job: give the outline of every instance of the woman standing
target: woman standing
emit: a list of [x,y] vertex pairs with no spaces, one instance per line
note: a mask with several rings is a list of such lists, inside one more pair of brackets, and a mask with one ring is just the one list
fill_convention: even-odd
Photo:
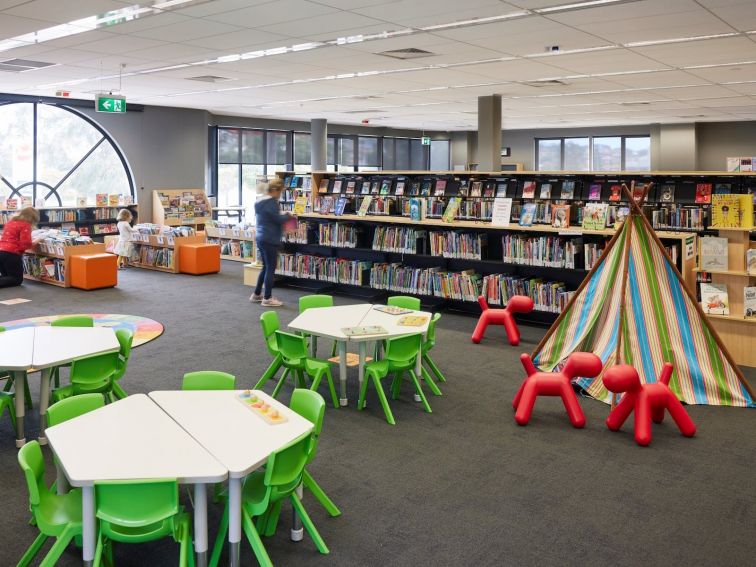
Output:
[[281,306],[282,302],[272,296],[278,252],[281,245],[282,233],[282,226],[291,216],[290,212],[280,213],[279,200],[284,187],[283,182],[279,177],[270,181],[267,185],[267,194],[257,200],[255,204],[256,224],[256,242],[263,265],[254,292],[250,297],[250,301],[258,302],[267,307],[276,307]]
[[25,207],[5,225],[0,242],[0,288],[18,286],[23,283],[23,265],[22,258],[24,251],[36,244],[31,237],[32,226],[39,221],[39,212],[32,207]]

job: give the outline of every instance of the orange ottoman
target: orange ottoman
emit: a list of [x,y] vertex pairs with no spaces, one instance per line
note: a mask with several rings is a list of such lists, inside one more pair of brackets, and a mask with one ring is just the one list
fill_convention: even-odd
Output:
[[179,271],[182,273],[198,275],[219,272],[221,264],[220,259],[220,246],[216,244],[198,243],[180,244],[179,251]]
[[70,258],[70,283],[72,287],[88,290],[111,287],[117,286],[117,256],[106,253],[101,254],[73,255]]

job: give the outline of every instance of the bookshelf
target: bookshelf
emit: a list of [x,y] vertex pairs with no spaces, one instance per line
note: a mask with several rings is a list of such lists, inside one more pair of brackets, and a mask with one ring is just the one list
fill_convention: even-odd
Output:
[[221,259],[249,263],[257,263],[255,239],[255,232],[253,228],[221,227],[217,226],[207,225],[205,228],[205,233],[207,237],[207,242],[212,243],[218,243],[221,247]]
[[[72,256],[79,255],[105,253],[105,245],[101,243],[93,243],[52,248],[46,247],[42,244],[36,246],[34,253],[25,253],[23,258],[24,268],[24,279],[35,281],[66,288],[71,287],[70,283],[71,279],[70,260]],[[52,266],[54,271],[51,277],[44,265]]]
[[139,256],[139,261],[131,260],[130,265],[140,268],[170,273],[179,273],[179,249],[183,244],[205,243],[205,235],[183,236],[144,234],[135,233],[133,243]]
[[153,197],[153,217],[152,222],[159,225],[172,226],[190,226],[200,231],[212,217],[212,209],[204,189],[154,189],[152,193]]
[[[138,217],[138,207],[135,203],[130,205],[112,206],[57,207],[38,208],[40,215],[39,227],[76,230],[79,234],[93,238],[103,237],[109,235],[118,234],[117,225],[117,213],[123,208],[129,209],[136,220]],[[0,230],[18,211],[16,210],[0,210]]]
[[746,318],[744,306],[744,287],[756,286],[756,273],[748,273],[746,263],[746,254],[749,249],[756,249],[756,241],[751,240],[751,235],[756,233],[756,229],[728,228],[720,228],[712,230],[720,237],[727,238],[727,252],[728,262],[727,269],[716,269],[706,270],[701,267],[701,251],[699,246],[699,266],[695,269],[700,279],[704,280],[708,274],[711,283],[726,286],[730,313],[726,315],[707,314],[713,326],[737,363],[741,365],[756,367],[756,352],[753,341],[756,321],[756,317]]
[[312,200],[312,176],[308,174],[299,173],[288,171],[275,172],[275,176],[284,181],[284,190],[279,201],[281,211],[293,211],[296,198],[302,196],[307,197],[307,205],[306,212],[311,212]]

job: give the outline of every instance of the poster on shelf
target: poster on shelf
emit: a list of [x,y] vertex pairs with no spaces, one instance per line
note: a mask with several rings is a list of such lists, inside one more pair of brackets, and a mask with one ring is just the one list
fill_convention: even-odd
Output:
[[690,236],[685,238],[685,260],[689,260],[692,259],[695,253],[695,236]]
[[512,207],[512,198],[496,197],[493,202],[492,220],[491,223],[494,226],[509,226],[510,224]]

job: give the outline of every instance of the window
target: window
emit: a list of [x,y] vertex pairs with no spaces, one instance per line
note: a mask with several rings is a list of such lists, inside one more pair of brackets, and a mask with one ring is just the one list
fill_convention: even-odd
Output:
[[33,204],[47,207],[56,206],[75,207],[79,197],[86,197],[88,202],[94,205],[96,193],[134,195],[132,176],[124,156],[106,132],[92,120],[66,107],[41,103],[12,102],[0,104],[0,196],[7,198],[29,197]]
[[395,167],[397,171],[404,171],[410,169],[410,140],[408,139],[397,138],[395,141]]
[[311,135],[308,133],[304,133],[294,132],[294,172],[301,173],[310,172],[311,168]]
[[361,171],[376,170],[380,169],[379,148],[379,139],[375,137],[368,137],[360,136],[358,139],[358,166]]
[[432,140],[430,147],[430,171],[450,171],[450,140]]
[[338,167],[339,171],[355,171],[356,159],[355,143],[356,141],[354,137],[339,137],[338,140],[339,144]]
[[422,145],[422,141],[419,139],[410,139],[410,170],[427,170],[427,162],[426,155],[428,146]]
[[646,171],[650,170],[650,136],[600,136],[597,137],[536,139],[536,169],[542,171],[622,171],[627,170]]
[[383,156],[382,164],[384,170],[396,170],[395,163],[395,140],[392,138],[383,138],[382,158]]
[[285,171],[290,169],[291,162],[288,158],[289,152],[289,143],[290,133],[282,131],[267,131],[267,157],[266,161],[267,171],[270,174],[280,171]]

